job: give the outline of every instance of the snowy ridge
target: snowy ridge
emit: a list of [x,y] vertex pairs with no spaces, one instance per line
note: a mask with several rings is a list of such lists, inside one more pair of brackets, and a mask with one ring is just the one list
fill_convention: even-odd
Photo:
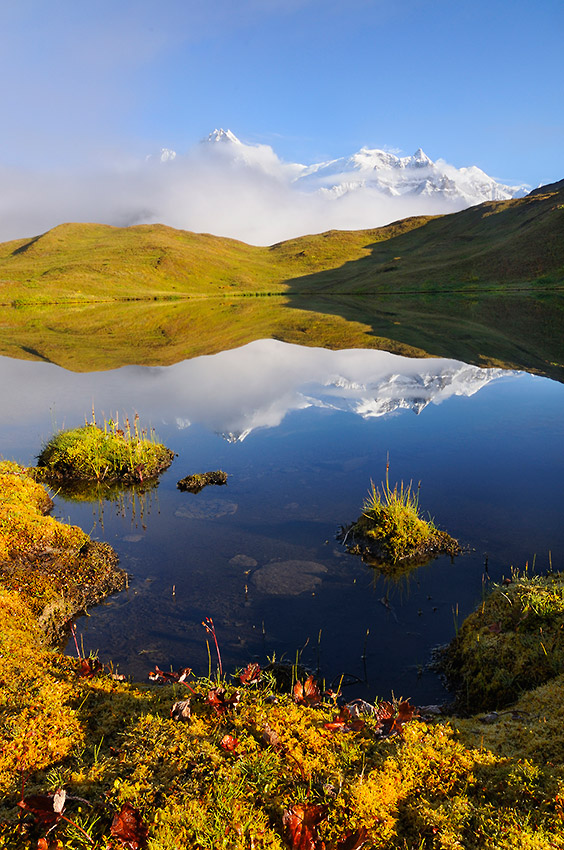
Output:
[[387,197],[419,196],[451,201],[458,208],[492,200],[504,200],[525,195],[530,187],[523,185],[511,186],[500,183],[475,166],[457,168],[442,160],[432,161],[420,148],[411,156],[398,156],[385,150],[364,148],[353,155],[310,165],[282,162],[269,145],[249,145],[242,142],[229,130],[215,129],[204,142],[214,154],[218,151],[251,168],[258,168],[278,177],[286,176],[298,189],[338,199],[347,194],[368,190]]

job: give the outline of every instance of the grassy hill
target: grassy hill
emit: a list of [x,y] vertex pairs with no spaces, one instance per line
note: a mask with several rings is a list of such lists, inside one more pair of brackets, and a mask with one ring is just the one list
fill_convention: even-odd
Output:
[[63,224],[37,237],[0,244],[0,304],[41,303],[262,294],[364,294],[463,290],[564,288],[564,180],[521,199],[487,203],[447,216],[408,218],[381,228],[359,231],[335,231],[298,238],[262,248],[225,238],[176,230],[159,224],[120,228],[96,224]]

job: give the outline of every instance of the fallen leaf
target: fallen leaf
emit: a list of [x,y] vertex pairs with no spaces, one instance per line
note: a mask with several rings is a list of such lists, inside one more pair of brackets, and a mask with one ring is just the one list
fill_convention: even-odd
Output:
[[237,706],[240,700],[240,694],[237,690],[229,697],[227,698],[225,688],[212,688],[208,693],[207,698],[208,702],[218,714],[222,714],[230,710],[234,710]]
[[304,684],[299,680],[295,683],[293,691],[294,701],[298,704],[303,705],[316,706],[321,703],[321,693],[313,675],[309,675]]
[[317,836],[317,825],[328,816],[328,805],[304,805],[298,804],[283,812],[283,823],[291,850],[324,850],[325,845]]
[[255,684],[260,680],[261,676],[261,669],[259,664],[255,663],[249,663],[243,672],[240,674],[239,679],[242,684]]
[[174,703],[171,709],[171,716],[173,720],[187,722],[190,718],[190,699],[179,701]]
[[80,676],[89,678],[93,676],[104,669],[104,665],[96,658],[89,657],[89,658],[80,659],[78,671]]
[[65,792],[63,791],[56,794],[44,795],[40,794],[27,796],[18,802],[18,806],[22,809],[31,813],[35,818],[39,822],[47,828],[59,822],[62,817],[62,811],[64,810]]
[[361,731],[366,725],[365,721],[356,715],[345,705],[337,716],[331,721],[324,724],[324,728],[330,731],[342,731],[346,732],[351,731]]
[[138,850],[145,846],[148,832],[148,828],[144,825],[140,814],[138,810],[128,803],[124,803],[120,812],[115,815],[112,822],[110,831],[113,838],[117,838],[123,845],[131,850]]
[[415,713],[415,708],[407,701],[402,701],[395,707],[390,703],[384,701],[378,705],[375,716],[379,722],[378,727],[380,734],[384,737],[391,736],[394,732],[400,735],[404,734],[402,728],[404,724],[412,720]]

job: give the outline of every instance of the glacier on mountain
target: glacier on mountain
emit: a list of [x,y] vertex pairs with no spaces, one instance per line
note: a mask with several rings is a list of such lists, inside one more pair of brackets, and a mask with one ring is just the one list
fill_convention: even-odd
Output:
[[398,156],[388,151],[364,147],[353,155],[306,166],[298,163],[283,163],[269,145],[251,145],[243,143],[229,130],[216,129],[203,142],[213,156],[220,148],[222,156],[228,155],[233,161],[251,168],[259,168],[279,178],[284,176],[298,189],[338,199],[349,193],[361,192],[367,189],[389,198],[411,196],[427,197],[450,201],[458,209],[487,201],[504,200],[525,195],[530,187],[523,185],[511,186],[498,182],[476,166],[457,168],[440,159],[434,162],[419,148],[412,156]]

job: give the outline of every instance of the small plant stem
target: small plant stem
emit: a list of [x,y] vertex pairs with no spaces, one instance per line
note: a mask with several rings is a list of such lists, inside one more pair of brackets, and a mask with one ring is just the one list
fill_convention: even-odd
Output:
[[76,628],[74,624],[71,624],[70,628],[72,636],[73,636],[74,643],[76,648],[77,656],[80,660],[81,656],[76,635]]

